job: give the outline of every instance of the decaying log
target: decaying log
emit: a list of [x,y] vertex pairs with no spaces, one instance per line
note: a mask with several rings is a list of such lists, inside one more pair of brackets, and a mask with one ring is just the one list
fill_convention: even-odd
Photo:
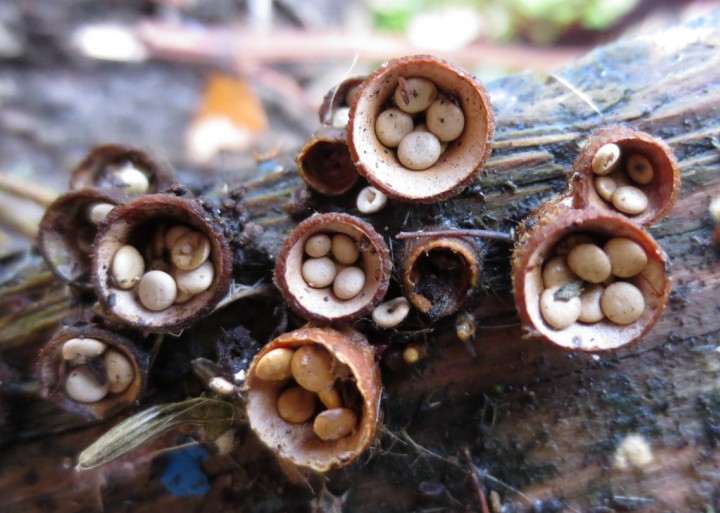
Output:
[[[720,12],[699,21],[597,49],[554,76],[542,77],[522,75],[489,83],[498,128],[487,171],[462,195],[436,206],[392,204],[370,222],[399,250],[392,234],[440,225],[510,231],[537,205],[565,189],[572,162],[591,129],[613,123],[627,124],[665,139],[676,152],[683,174],[682,195],[668,218],[650,229],[672,260],[674,288],[666,313],[648,336],[634,346],[611,354],[590,355],[563,351],[522,335],[509,291],[509,244],[489,240],[481,290],[466,304],[461,319],[475,323],[477,337],[467,345],[457,340],[455,316],[432,323],[418,315],[401,331],[384,336],[362,321],[356,325],[375,342],[387,343],[386,363],[395,347],[411,342],[428,347],[426,359],[413,368],[384,367],[384,427],[373,452],[349,468],[331,473],[327,480],[311,475],[307,485],[289,479],[243,423],[236,427],[234,450],[226,456],[212,454],[199,465],[207,485],[203,495],[182,496],[165,480],[174,455],[161,450],[192,440],[178,431],[97,470],[74,472],[75,456],[114,422],[90,425],[37,399],[31,364],[39,346],[60,318],[78,310],[34,258],[6,263],[10,275],[0,293],[0,381],[0,423],[6,414],[0,463],[0,510],[7,512],[155,511],[166,506],[176,511],[398,511],[487,511],[484,501],[505,505],[503,511],[717,511],[720,506],[717,442],[720,437],[720,317],[717,313],[719,255],[707,206],[720,189]],[[230,173],[217,182],[190,185],[228,209],[225,191],[244,186],[245,227],[259,225],[265,230],[237,249],[236,281],[269,280],[275,254],[296,219],[283,208],[290,199],[306,211],[353,210],[353,193],[331,200],[311,195],[305,204],[296,190],[301,186],[290,159],[279,157],[241,175]],[[144,405],[200,394],[201,386],[188,373],[188,360],[199,356],[220,357],[213,350],[228,341],[241,343],[231,360],[241,362],[253,348],[247,333],[264,344],[286,316],[275,293],[235,302],[177,338],[166,337],[157,356],[154,382]],[[635,432],[649,443],[654,459],[642,468],[619,469],[613,456],[621,441]],[[288,325],[300,324],[290,315]]]

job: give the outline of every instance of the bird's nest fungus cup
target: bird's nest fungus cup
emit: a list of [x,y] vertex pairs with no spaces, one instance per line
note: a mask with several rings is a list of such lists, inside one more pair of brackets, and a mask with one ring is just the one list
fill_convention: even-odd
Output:
[[575,207],[582,208],[588,205],[621,213],[641,225],[648,226],[664,218],[673,206],[680,188],[680,173],[674,153],[665,142],[648,134],[626,127],[613,126],[600,129],[594,132],[574,163],[576,178],[573,184]]
[[140,197],[112,211],[98,232],[95,242],[95,251],[92,264],[93,284],[97,295],[109,317],[141,330],[152,332],[168,332],[188,327],[210,313],[228,291],[232,266],[232,257],[228,243],[221,230],[207,212],[196,201],[165,194],[155,194]]
[[321,472],[349,464],[371,445],[376,431],[381,388],[380,374],[373,349],[361,334],[351,329],[336,330],[328,328],[304,328],[280,336],[264,347],[251,363],[245,383],[248,416],[251,427],[262,441],[279,457],[294,464]]
[[61,328],[41,350],[38,362],[38,373],[41,383],[43,396],[54,400],[64,408],[91,418],[103,419],[111,416],[134,403],[145,386],[149,358],[128,339],[116,333],[92,326]]
[[357,171],[374,186],[390,197],[407,201],[432,203],[457,194],[473,180],[481,170],[490,152],[490,143],[494,130],[494,119],[488,94],[482,85],[468,73],[440,59],[429,56],[411,56],[390,61],[382,66],[364,81],[351,108],[348,129],[348,145]]
[[310,187],[322,194],[332,196],[343,194],[354,186],[359,176],[354,166],[348,149],[345,129],[323,126],[306,142],[299,152],[296,161],[299,174]]
[[354,102],[360,87],[366,76],[347,78],[327,92],[318,111],[319,118],[321,124],[341,128],[345,128],[348,124],[350,107]]
[[403,286],[408,300],[419,310],[434,320],[456,312],[477,286],[482,268],[482,255],[478,246],[469,240],[458,237],[445,237],[439,236],[413,239],[406,242],[402,255],[401,269]]
[[107,216],[110,211],[127,200],[124,191],[99,189],[85,189],[60,195],[47,209],[39,225],[38,245],[41,252],[53,273],[63,280],[75,286],[86,288],[91,288],[91,263],[94,239],[99,225]]
[[530,333],[568,350],[595,351],[615,350],[636,341],[649,331],[664,310],[670,290],[667,256],[648,232],[619,213],[591,208],[579,210],[570,207],[570,199],[545,204],[520,227],[512,261],[512,275],[515,300],[521,320]]
[[275,281],[283,296],[291,308],[301,316],[320,324],[348,322],[368,314],[383,298],[388,288],[392,265],[387,245],[371,225],[354,216],[342,213],[327,213],[314,215],[300,223],[287,238],[277,258],[275,270]]
[[96,147],[81,161],[71,173],[70,180],[70,186],[71,190],[94,187],[121,189],[129,196],[160,192],[171,184],[175,178],[173,170],[167,163],[156,160],[143,151],[127,145],[110,144]]

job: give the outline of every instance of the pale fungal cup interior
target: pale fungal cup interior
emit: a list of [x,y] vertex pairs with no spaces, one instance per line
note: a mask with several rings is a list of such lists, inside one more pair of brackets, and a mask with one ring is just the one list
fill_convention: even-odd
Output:
[[[638,237],[639,227],[619,225],[610,226],[605,219],[586,220],[576,228],[559,229],[552,235],[540,241],[526,262],[520,263],[526,271],[523,275],[523,283],[527,312],[535,329],[554,343],[567,349],[589,351],[602,351],[616,349],[636,339],[643,334],[663,310],[668,284],[668,279],[661,250],[653,248],[645,239]],[[543,264],[553,256],[555,246],[560,240],[573,233],[589,234],[597,238],[597,242],[600,247],[608,240],[615,237],[627,237],[638,243],[645,251],[648,257],[648,264],[642,272],[634,277],[620,279],[636,286],[642,292],[645,302],[645,309],[638,320],[628,325],[618,325],[605,318],[597,323],[587,324],[576,322],[567,328],[559,330],[553,328],[546,323],[540,311],[540,296],[545,289],[542,277]]]
[[[179,205],[173,205],[173,201],[181,202],[185,200],[175,199],[157,204],[147,202],[141,206],[130,204],[130,209],[122,209],[117,216],[111,214],[106,228],[97,239],[93,271],[96,275],[94,282],[99,297],[110,313],[139,328],[162,330],[167,331],[183,325],[192,320],[194,315],[211,307],[227,292],[219,289],[228,279],[227,273],[222,273],[223,251],[217,236],[208,225]],[[143,254],[147,245],[152,243],[152,238],[161,225],[169,226],[184,225],[205,235],[210,242],[210,252],[209,259],[216,269],[211,285],[204,291],[192,296],[187,302],[174,304],[163,310],[153,311],[143,307],[137,296],[137,287],[127,290],[115,286],[111,273],[113,259],[118,249],[128,244],[136,248]]]
[[[472,77],[441,65],[434,65],[424,60],[417,61],[407,60],[402,65],[381,71],[365,82],[353,107],[349,129],[349,139],[356,165],[372,184],[390,196],[419,201],[428,200],[434,197],[451,195],[460,186],[468,183],[487,156],[491,114],[487,112],[485,101]],[[436,84],[438,92],[456,98],[465,115],[465,127],[459,138],[450,143],[437,162],[428,169],[419,171],[408,169],[399,162],[394,149],[387,148],[379,141],[375,132],[375,120],[393,96],[398,84],[398,76],[409,78],[425,78]]]
[[[332,222],[321,224],[303,234],[290,249],[287,256],[284,278],[287,284],[288,292],[295,297],[304,308],[316,316],[329,317],[340,317],[351,315],[365,306],[374,296],[381,283],[382,277],[382,260],[361,230],[345,223]],[[340,233],[345,234],[367,246],[367,251],[361,251],[358,261],[353,265],[361,268],[365,274],[365,283],[361,291],[353,298],[344,300],[338,299],[332,291],[332,285],[324,288],[314,288],[307,284],[300,271],[305,257],[304,247],[307,240],[314,235],[319,233],[331,235]]]

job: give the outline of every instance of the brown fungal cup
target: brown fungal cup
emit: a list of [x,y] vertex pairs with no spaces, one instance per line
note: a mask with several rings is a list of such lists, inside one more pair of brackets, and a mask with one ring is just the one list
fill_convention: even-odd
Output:
[[[210,313],[228,291],[232,266],[232,257],[229,245],[221,230],[197,201],[166,194],[144,195],[113,211],[97,234],[92,267],[94,289],[108,316],[140,330],[155,332],[168,332],[188,327]],[[198,280],[185,289],[188,273],[199,272]],[[122,253],[130,253],[129,263],[120,264],[116,257]],[[129,280],[122,280],[121,275],[131,273]],[[138,271],[131,264],[137,260]]]
[[417,309],[434,319],[440,318],[456,312],[478,284],[482,266],[482,257],[478,247],[473,243],[463,238],[438,236],[437,238],[425,237],[408,240],[403,251],[401,267],[403,285],[406,297]]
[[[174,173],[169,164],[155,160],[145,152],[127,145],[109,144],[93,148],[71,173],[70,180],[70,186],[71,190],[94,187],[122,189],[130,196],[148,193],[157,193],[169,186],[175,179]],[[136,171],[130,172],[128,180],[124,180],[122,172],[128,166]],[[137,170],[145,177],[137,175]]]
[[[348,465],[368,448],[374,439],[377,424],[381,387],[380,374],[373,349],[361,334],[351,329],[338,331],[328,328],[303,328],[280,336],[264,347],[256,356],[250,366],[245,383],[247,412],[251,427],[262,441],[281,458],[294,464],[321,472]],[[326,440],[321,439],[318,433],[326,437],[327,427],[318,425],[331,409],[318,398],[302,418],[287,420],[278,412],[280,396],[289,389],[296,389],[297,383],[293,375],[280,379],[270,380],[261,378],[258,374],[259,363],[272,351],[282,348],[298,353],[298,348],[316,348],[332,360],[331,369],[332,390],[339,390],[340,404],[354,413],[356,419],[351,430]]]
[[358,176],[347,146],[345,129],[323,126],[309,139],[299,152],[296,160],[299,174],[310,187],[322,194],[333,196],[343,194],[352,188],[357,181]]
[[[321,324],[348,322],[366,315],[379,303],[387,291],[392,265],[387,245],[371,225],[354,216],[342,213],[327,213],[314,215],[300,223],[287,238],[277,258],[274,279],[283,296],[293,310],[303,317]],[[364,282],[355,295],[343,300],[337,294],[338,284],[334,278],[327,282],[309,284],[305,275],[309,260],[335,259],[334,251],[322,253],[316,258],[309,255],[306,248],[309,240],[316,235],[326,235],[334,241],[337,236],[349,242],[358,255],[353,262],[336,260],[330,267],[335,267],[337,278],[346,275],[349,268],[359,269],[364,275]]]
[[[580,153],[573,166],[576,173],[573,190],[575,208],[583,208],[588,205],[621,213],[641,225],[648,226],[664,218],[672,208],[679,192],[681,179],[678,164],[673,151],[664,141],[648,134],[631,128],[619,126],[610,126],[598,130],[592,133],[587,143]],[[604,193],[606,200],[602,196],[603,186],[599,184],[598,179],[603,180],[608,178],[615,179],[617,188],[621,185],[629,185],[640,191],[640,196],[646,198],[647,207],[636,213],[632,209],[624,211],[617,207],[617,198],[609,191]],[[598,167],[598,160],[602,160],[602,152],[609,149],[614,145],[619,149],[619,157],[612,171],[606,175],[600,175],[593,171],[593,161]],[[628,176],[631,158],[647,159],[646,164],[651,170],[652,178],[638,182]],[[604,161],[609,164],[610,158]]]
[[38,362],[38,373],[41,383],[43,397],[53,400],[65,409],[91,418],[102,419],[108,418],[134,403],[144,388],[148,369],[148,356],[134,345],[132,341],[116,333],[92,326],[61,328],[41,350]]
[[[655,240],[641,227],[620,214],[608,210],[571,208],[571,198],[563,199],[545,204],[520,227],[512,260],[512,274],[514,295],[520,319],[529,332],[565,349],[598,352],[618,349],[636,341],[650,330],[664,310],[670,290],[667,257]],[[612,274],[605,280],[595,284],[576,277],[570,281],[581,282],[584,290],[602,286],[606,292],[611,286],[621,283],[642,296],[642,308],[637,308],[634,316],[621,324],[611,321],[603,302],[601,320],[571,322],[568,326],[560,329],[551,325],[543,309],[542,298],[545,293],[566,305],[575,300],[573,292],[561,298],[557,289],[545,286],[544,267],[557,255],[570,262],[572,250],[583,244],[596,245],[606,251],[609,240],[630,239],[632,246],[641,248],[647,259],[641,271],[629,277],[620,277],[612,263]],[[598,265],[590,268],[595,271],[603,266]]]
[[[39,248],[50,268],[59,278],[77,287],[90,288],[92,246],[100,219],[92,214],[93,206],[97,205],[112,208],[128,200],[123,192],[115,190],[85,189],[64,194],[57,198],[47,209],[40,223],[38,240]],[[98,211],[99,215],[107,215],[107,211],[103,212]]]
[[[490,152],[490,143],[494,130],[494,119],[488,93],[474,77],[442,60],[429,56],[410,56],[387,62],[364,81],[357,97],[351,108],[348,129],[348,146],[358,172],[375,187],[390,197],[408,201],[427,203],[435,202],[457,194],[471,182],[481,170]],[[447,143],[440,142],[439,156],[434,164],[421,170],[410,169],[399,161],[400,152],[380,142],[376,130],[376,119],[391,106],[398,86],[412,79],[425,79],[436,86],[438,100],[443,99],[447,106],[458,106],[464,115],[464,124],[460,133]],[[423,111],[411,114],[416,133],[424,120],[429,120]],[[416,147],[425,148],[429,146],[423,143]],[[437,138],[431,146],[438,145]]]
[[339,109],[350,106],[353,102],[360,84],[364,81],[366,77],[353,77],[344,80],[339,84],[331,89],[325,96],[318,112],[320,123],[324,125],[332,125],[334,115]]

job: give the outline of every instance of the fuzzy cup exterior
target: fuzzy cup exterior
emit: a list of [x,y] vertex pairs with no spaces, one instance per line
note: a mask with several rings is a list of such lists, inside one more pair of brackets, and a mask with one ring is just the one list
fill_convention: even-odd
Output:
[[649,159],[654,171],[654,177],[649,184],[643,185],[630,182],[648,196],[648,207],[641,213],[634,215],[620,214],[644,226],[649,226],[663,219],[673,207],[680,189],[681,177],[677,161],[673,151],[663,140],[628,127],[610,126],[593,132],[573,165],[576,175],[571,183],[574,206],[578,208],[585,208],[588,204],[601,209],[617,212],[611,204],[599,196],[595,189],[594,180],[596,176],[592,170],[592,160],[598,150],[607,144],[614,143],[620,148],[621,158],[618,169],[624,169],[629,155],[640,154]]
[[92,187],[117,188],[119,184],[115,183],[107,174],[107,167],[128,162],[148,174],[149,186],[147,193],[157,193],[169,186],[175,179],[175,174],[169,164],[155,160],[146,153],[132,146],[124,145],[109,144],[96,147],[72,170],[70,177],[70,189],[74,190]]
[[334,114],[337,109],[344,106],[351,106],[345,104],[346,94],[354,87],[358,86],[367,78],[363,76],[361,77],[354,77],[346,79],[326,93],[318,112],[320,123],[325,125],[330,124]]
[[[301,316],[320,324],[329,324],[353,321],[369,313],[383,298],[388,288],[392,265],[387,245],[371,225],[354,216],[342,213],[327,213],[314,215],[300,223],[287,238],[277,258],[274,278],[276,284],[290,307]],[[360,253],[361,267],[365,274],[365,283],[359,294],[351,299],[341,300],[334,296],[330,287],[322,288],[314,288],[309,286],[302,277],[301,269],[303,264],[304,248],[307,239],[318,233],[340,233],[348,235],[367,249]]]
[[[364,81],[357,98],[351,108],[348,130],[348,144],[353,161],[359,172],[375,187],[391,198],[422,203],[433,203],[460,193],[480,172],[491,150],[490,143],[494,130],[494,118],[488,94],[484,87],[468,73],[440,59],[430,56],[411,56],[390,61],[383,65]],[[426,170],[414,171],[402,166],[393,150],[385,147],[378,139],[375,133],[375,120],[393,96],[398,84],[398,77],[411,78],[425,78],[436,84],[438,91],[457,99],[465,117],[465,127],[459,138],[452,142],[436,163]]]
[[[134,403],[145,387],[149,361],[148,355],[140,350],[128,339],[116,333],[92,326],[70,327],[62,328],[54,334],[51,340],[41,349],[38,360],[37,369],[41,384],[41,393],[44,398],[53,400],[66,410],[83,415],[87,418],[102,419],[109,418]],[[90,338],[98,340],[107,344],[109,348],[119,351],[131,362],[134,372],[134,379],[130,386],[120,394],[109,394],[98,402],[92,403],[80,403],[67,396],[64,390],[64,380],[65,374],[61,370],[64,365],[62,350],[64,342],[74,338]]]
[[[327,328],[303,328],[280,336],[265,346],[255,357],[249,368],[245,384],[247,412],[251,427],[262,441],[279,457],[296,465],[309,468],[319,472],[326,472],[333,468],[347,465],[368,449],[374,439],[378,420],[382,384],[378,365],[375,361],[375,352],[362,334],[350,329],[339,331]],[[338,361],[348,367],[362,400],[362,410],[359,414],[358,427],[351,435],[332,441],[323,441],[314,433],[312,421],[293,425],[282,419],[277,412],[277,399],[284,385],[285,381],[266,381],[259,378],[255,371],[258,361],[271,350],[278,348],[297,348],[306,344],[320,344]]]
[[[229,245],[221,231],[209,214],[196,201],[165,194],[154,194],[140,197],[112,211],[98,232],[95,242],[95,251],[92,264],[93,284],[96,293],[109,318],[140,330],[152,332],[169,332],[189,327],[212,312],[217,304],[228,292],[233,261]],[[209,288],[181,304],[174,304],[165,310],[151,311],[143,307],[136,298],[134,290],[123,290],[114,285],[111,273],[112,260],[117,250],[124,245],[135,246],[142,254],[144,248],[150,241],[158,227],[164,223],[168,226],[186,225],[202,233],[210,240],[210,258],[215,268],[214,278]]]
[[[403,286],[408,300],[420,311],[435,319],[441,318],[456,312],[477,286],[482,267],[482,256],[477,246],[466,239],[455,237],[424,237],[407,241],[403,253],[401,266]],[[442,268],[442,264],[432,264],[428,261],[433,258],[447,262],[450,268]],[[436,280],[431,276],[437,276]]]
[[127,201],[125,194],[120,190],[85,189],[64,194],[57,198],[47,209],[40,223],[38,238],[39,249],[54,274],[64,281],[81,288],[91,288],[91,264],[92,254],[79,247],[79,238],[83,239],[85,245],[92,246],[98,227],[91,222],[88,216],[88,210],[93,204],[104,203],[119,205]]
[[[543,205],[520,226],[512,260],[512,272],[513,288],[516,305],[522,323],[530,333],[565,349],[593,352],[610,351],[633,343],[649,331],[661,315],[667,302],[671,286],[666,255],[654,239],[641,227],[620,214],[606,210],[590,208],[580,210],[571,208],[572,198],[562,198]],[[628,325],[617,325],[606,319],[593,324],[576,323],[562,330],[553,329],[545,322],[540,311],[539,298],[544,289],[542,275],[543,264],[552,256],[554,247],[562,238],[575,233],[586,233],[597,237],[599,246],[613,237],[626,237],[638,243],[647,254],[648,264],[640,274],[624,281],[634,284],[642,293],[645,300],[645,309],[638,320]]]
[[299,174],[310,187],[322,194],[332,196],[343,194],[352,188],[357,181],[359,175],[352,162],[346,140],[346,130],[337,128],[324,126],[317,130],[301,149],[296,159]]

